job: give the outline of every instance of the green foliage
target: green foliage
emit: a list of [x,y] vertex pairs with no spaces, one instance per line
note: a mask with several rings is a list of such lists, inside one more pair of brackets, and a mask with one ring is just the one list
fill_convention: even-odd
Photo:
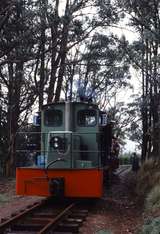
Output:
[[159,113],[159,100],[159,96],[158,92],[159,88],[159,67],[160,63],[159,57],[160,39],[158,27],[160,19],[160,8],[159,1],[152,0],[148,1],[144,0],[140,1],[135,0],[131,1],[125,0],[119,0],[117,1],[123,10],[128,12],[130,16],[130,20],[129,24],[133,26],[137,32],[139,38],[128,47],[128,51],[126,51],[134,68],[141,72],[142,84],[142,100],[139,101],[141,113],[142,127],[142,134],[137,131],[136,133],[141,134],[142,142],[142,158],[145,159],[148,153],[150,155],[152,150],[157,157],[160,153],[160,136],[156,133],[158,119],[160,118]]
[[5,203],[9,201],[8,194],[0,194],[0,204],[3,203]]
[[126,165],[131,163],[131,162],[130,158],[126,156],[125,158],[124,156],[119,158],[121,166],[122,165]]
[[142,144],[142,133],[141,118],[140,113],[141,115],[140,108],[141,100],[138,95],[132,95],[131,98],[133,101],[128,103],[127,106],[126,111],[127,115],[131,118],[128,120],[128,124],[126,128],[128,139],[129,137],[129,140],[133,141],[139,144],[138,145],[140,148]]
[[[137,111],[135,108],[135,105],[134,107],[130,105],[123,102],[116,102],[114,106],[110,108],[109,112],[110,118],[114,121],[115,125],[114,130],[114,134],[118,136],[121,140],[122,139],[120,143],[122,144],[120,145],[124,145],[125,143],[124,141],[126,137],[127,134],[129,137],[129,139],[131,135],[132,137],[132,131],[131,126],[134,122],[135,124]],[[135,138],[134,139],[135,141]]]
[[[150,159],[145,162],[138,173],[137,178],[138,178],[137,183],[137,191],[138,195],[143,196],[143,197],[145,201],[145,212],[154,212],[158,210],[159,210],[160,206],[160,160],[156,160]],[[147,220],[143,226],[141,232],[140,230],[139,234],[159,234],[160,226],[160,217],[149,220]]]
[[123,165],[130,164],[131,162],[131,160],[132,152],[126,152],[121,155],[119,157],[120,164]]
[[146,161],[145,162],[140,169],[137,176],[138,176],[137,187],[137,192],[139,196],[143,196],[143,197],[152,190],[154,186],[159,185],[160,185],[160,160],[156,160],[150,159]]
[[108,230],[101,230],[95,233],[96,234],[112,234],[112,232]]
[[105,22],[105,25],[109,25],[114,23],[114,24],[118,22],[120,18],[120,14],[118,14],[117,7],[116,8],[116,3],[115,1],[105,0],[96,0],[97,4],[99,7],[99,16],[100,20]]
[[[137,176],[138,180],[137,181],[137,191],[138,195],[143,196],[145,200],[145,212],[154,212],[158,210],[159,210],[160,206],[160,160],[156,160],[150,159],[145,162],[141,168]],[[141,234],[158,234],[160,229],[160,217],[153,219],[146,222],[143,226],[141,232],[138,233]]]
[[[66,97],[71,96],[70,101],[76,91],[74,83],[78,80],[83,80],[85,89],[91,88],[92,95],[99,104],[101,108],[105,110],[111,98],[116,96],[117,91],[122,88],[131,88],[129,83],[130,77],[130,59],[126,52],[129,48],[129,44],[125,37],[120,37],[107,33],[106,27],[117,24],[121,16],[124,17],[118,9],[115,1],[105,0],[83,1],[85,0],[73,1],[69,1],[66,5],[61,3],[64,1],[45,1],[31,0],[21,1],[15,0],[7,13],[0,10],[0,20],[6,15],[5,23],[0,28],[0,56],[1,60],[0,69],[0,84],[2,84],[2,113],[0,129],[0,155],[8,155],[5,149],[9,149],[8,144],[14,145],[10,138],[15,135],[19,126],[26,121],[30,112],[39,97],[39,102],[44,97],[47,102],[52,102],[55,98],[59,99],[62,90],[66,93]],[[128,123],[134,115],[133,111],[129,112],[125,106],[121,103],[116,103],[117,108],[111,108],[112,115],[118,124],[116,131],[121,138],[124,138],[124,132]],[[91,9],[92,12],[86,13],[86,9]],[[63,5],[64,11],[59,10]],[[98,26],[98,33],[94,31]]]
[[142,230],[137,234],[159,234],[160,232],[159,233],[160,229],[160,217],[156,218],[150,220],[147,220],[145,224],[143,225]]
[[154,186],[152,190],[147,195],[145,203],[145,207],[146,211],[154,211],[160,208],[160,173],[159,176],[159,184]]

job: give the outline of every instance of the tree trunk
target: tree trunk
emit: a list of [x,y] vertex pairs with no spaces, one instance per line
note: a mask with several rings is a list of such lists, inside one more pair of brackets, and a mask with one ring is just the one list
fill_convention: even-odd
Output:
[[40,111],[43,105],[44,93],[44,88],[45,72],[45,43],[46,39],[45,32],[45,17],[46,16],[42,15],[41,22],[41,39],[40,44],[41,42],[40,51],[40,73],[39,90],[39,109]]
[[59,72],[57,85],[56,89],[55,98],[55,102],[59,101],[60,99],[61,92],[63,80],[63,76],[65,68],[65,56],[66,58],[65,52],[62,58],[62,60],[60,66]]
[[55,13],[55,18],[54,22],[51,23],[55,25],[51,25],[51,36],[52,40],[51,45],[51,74],[49,83],[48,94],[47,103],[52,103],[54,95],[54,92],[56,80],[56,74],[58,66],[60,60],[60,56],[59,55],[56,59],[57,51],[56,52],[57,48],[58,33],[59,17],[58,11],[59,5],[59,0],[56,0]]

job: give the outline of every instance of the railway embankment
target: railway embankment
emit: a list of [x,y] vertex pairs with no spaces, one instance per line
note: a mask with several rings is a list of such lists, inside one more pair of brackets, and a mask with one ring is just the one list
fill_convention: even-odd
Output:
[[139,234],[148,234],[146,233],[153,234],[159,234],[160,232],[160,160],[156,160],[150,159],[145,162],[139,171],[137,177],[138,175],[136,190],[137,194],[139,198],[143,204],[143,225]]

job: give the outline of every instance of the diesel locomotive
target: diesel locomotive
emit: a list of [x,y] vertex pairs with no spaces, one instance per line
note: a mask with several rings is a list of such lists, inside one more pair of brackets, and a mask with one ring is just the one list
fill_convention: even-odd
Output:
[[39,139],[40,151],[36,154],[37,162],[34,166],[24,167],[18,167],[16,171],[16,191],[18,195],[60,196],[63,197],[84,198],[100,198],[103,194],[103,186],[104,172],[112,169],[118,167],[118,164],[113,162],[110,156],[112,137],[112,123],[107,117],[106,113],[100,110],[96,104],[85,102],[58,102],[56,103],[44,105],[40,114],[40,135]]

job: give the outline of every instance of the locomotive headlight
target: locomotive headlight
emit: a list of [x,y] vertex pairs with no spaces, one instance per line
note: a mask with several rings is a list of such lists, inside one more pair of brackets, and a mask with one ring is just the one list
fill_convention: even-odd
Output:
[[52,138],[51,136],[50,143],[50,147],[54,149],[55,150],[63,150],[61,151],[65,150],[66,146],[66,139],[62,137],[58,136],[53,136]]
[[54,148],[57,149],[59,145],[58,146],[58,142],[54,142]]
[[54,141],[57,142],[58,142],[58,137],[54,137]]

